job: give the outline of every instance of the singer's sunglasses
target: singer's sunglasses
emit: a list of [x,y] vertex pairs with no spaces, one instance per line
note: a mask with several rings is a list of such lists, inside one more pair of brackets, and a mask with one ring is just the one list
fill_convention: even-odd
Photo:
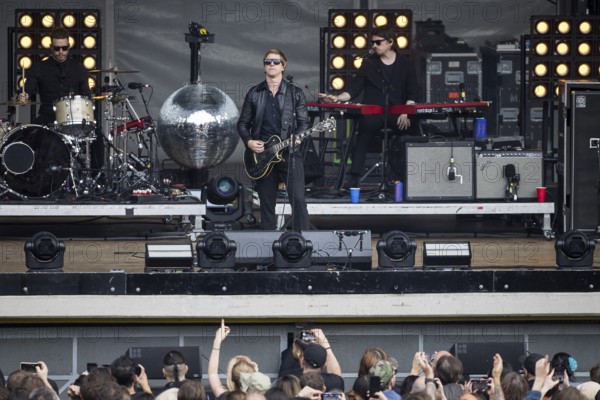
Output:
[[283,62],[279,59],[264,59],[264,64],[265,66],[270,65],[279,65]]
[[379,39],[377,40],[371,40],[371,45],[373,45],[380,46],[382,42],[387,41],[389,40],[387,39]]
[[65,46],[54,46],[52,47],[55,52],[57,52],[61,50],[64,52],[68,51],[70,47],[69,45]]

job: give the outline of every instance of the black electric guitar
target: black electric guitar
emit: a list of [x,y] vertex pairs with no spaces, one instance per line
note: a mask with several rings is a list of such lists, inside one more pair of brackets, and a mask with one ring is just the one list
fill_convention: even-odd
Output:
[[[264,142],[264,151],[261,153],[255,153],[247,147],[244,153],[243,164],[247,175],[252,179],[259,179],[267,175],[271,170],[274,164],[282,161],[281,152],[292,145],[291,138],[282,141],[279,136],[274,135],[266,142]],[[302,140],[316,132],[331,131],[336,128],[336,121],[332,116],[330,118],[320,122],[308,130],[294,136],[294,140]]]

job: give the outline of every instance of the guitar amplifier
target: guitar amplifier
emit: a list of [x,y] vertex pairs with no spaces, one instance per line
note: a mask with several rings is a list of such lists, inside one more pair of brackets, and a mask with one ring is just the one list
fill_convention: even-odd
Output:
[[[406,147],[406,174],[405,178],[406,184],[406,201],[470,201],[474,199],[473,160],[473,142],[441,142],[417,143],[407,142]],[[450,162],[453,158],[454,163]]]
[[480,151],[475,154],[476,168],[475,174],[476,192],[476,200],[497,200],[504,201],[507,181],[504,175],[504,170],[506,166],[512,164],[515,168],[515,173],[519,175],[519,186],[517,192],[518,199],[523,200],[532,200],[537,198],[536,189],[538,187],[543,186],[542,177],[542,173],[543,169],[542,164],[543,159],[542,152],[537,150],[531,151],[490,151]]

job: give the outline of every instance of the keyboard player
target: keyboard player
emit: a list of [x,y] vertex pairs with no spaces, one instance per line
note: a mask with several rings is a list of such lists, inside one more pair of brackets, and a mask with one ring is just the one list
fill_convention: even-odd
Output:
[[[322,93],[318,95],[323,102],[343,102],[352,100],[363,94],[362,103],[386,106],[386,90],[389,97],[387,105],[405,104],[410,105],[415,104],[418,99],[419,88],[415,68],[408,58],[398,53],[395,31],[390,26],[376,27],[371,33],[371,47],[373,52],[364,58],[361,66],[353,80],[350,91],[335,95]],[[359,120],[359,128],[351,155],[352,159],[352,165],[344,184],[345,188],[356,187],[364,167],[368,145],[372,137],[384,127],[385,115],[363,115]],[[388,115],[387,127],[393,129],[396,134],[401,133],[418,134],[417,120],[409,118],[407,114],[400,115]]]

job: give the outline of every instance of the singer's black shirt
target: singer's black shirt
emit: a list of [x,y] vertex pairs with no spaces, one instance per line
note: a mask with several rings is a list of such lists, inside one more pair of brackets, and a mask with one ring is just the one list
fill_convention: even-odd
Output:
[[42,103],[39,108],[37,123],[44,124],[51,124],[55,119],[55,113],[53,109],[53,102],[70,94],[75,95],[90,96],[91,92],[89,87],[88,78],[88,72],[81,63],[70,58],[61,63],[58,62],[52,58],[48,59],[35,64],[26,73],[26,79],[25,90],[30,96],[34,94],[39,94],[39,101]]

